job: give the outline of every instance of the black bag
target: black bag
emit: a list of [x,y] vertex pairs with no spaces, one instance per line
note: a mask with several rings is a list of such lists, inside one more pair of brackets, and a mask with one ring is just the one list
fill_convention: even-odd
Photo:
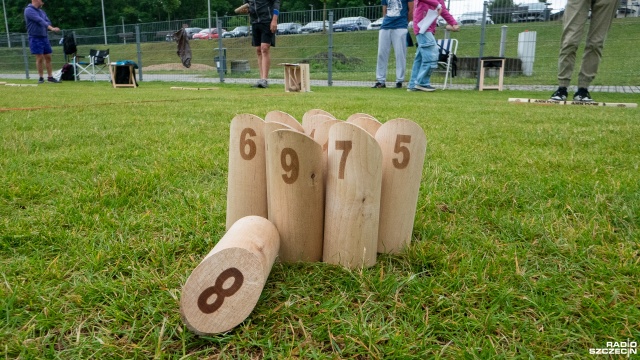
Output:
[[[68,63],[64,64],[61,70],[61,80],[72,81],[74,81],[74,73],[73,65]],[[75,80],[79,80],[79,75],[76,75],[76,79]],[[76,69],[77,71],[77,66]]]
[[74,36],[72,32],[66,32],[63,38],[63,50],[66,55],[71,55],[77,53],[77,48]]
[[[438,46],[440,50],[438,58],[438,62],[444,62],[444,63],[448,62],[448,59],[450,51],[442,48],[438,43]],[[451,67],[451,77],[455,77],[457,73],[457,56],[454,54],[452,54]]]
[[[132,72],[130,74],[129,67],[127,66],[116,66],[115,77],[115,83],[118,84],[133,84],[133,83],[137,84],[137,82],[135,78],[135,68],[131,68]],[[133,75],[133,79],[129,78]]]

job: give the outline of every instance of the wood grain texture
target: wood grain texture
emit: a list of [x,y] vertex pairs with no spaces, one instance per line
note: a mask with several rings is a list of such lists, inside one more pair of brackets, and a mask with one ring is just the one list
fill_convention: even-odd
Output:
[[[288,125],[278,122],[266,122],[264,126],[265,126],[265,152],[268,152],[268,142],[266,141],[268,137],[273,131],[286,129],[296,131],[295,129]],[[270,208],[270,201],[271,197],[269,191],[270,191],[269,180],[269,163],[265,160],[266,171],[267,177],[266,175],[267,199],[267,209]]]
[[320,144],[323,151],[322,165],[324,178],[323,182],[326,188],[326,180],[328,172],[327,166],[328,162],[327,157],[328,151],[329,131],[333,125],[339,123],[344,123],[340,120],[334,120],[327,120],[323,122],[318,124],[313,131],[313,136],[311,136],[316,143]]
[[361,113],[357,113],[350,116],[347,120],[347,122],[362,127],[366,131],[372,136],[375,137],[377,131],[382,125],[377,119],[370,115]]
[[302,133],[304,133],[304,130],[301,124],[291,115],[282,111],[274,110],[266,114],[265,118],[265,122],[279,122],[285,124]]
[[341,122],[333,125],[329,131],[328,162],[328,173],[326,186],[324,242],[323,261],[352,268],[372,266],[376,264],[382,172],[382,155],[380,147],[374,138],[361,128],[352,124]]
[[305,135],[292,130],[280,130],[270,133],[267,137],[268,150],[267,154],[269,194],[269,219],[277,228],[281,237],[280,260],[284,262],[295,262],[302,261],[313,262],[322,261],[324,220],[324,209],[323,156],[321,146]]
[[309,135],[310,137],[314,138],[315,130],[321,123],[332,120],[336,120],[334,118],[326,115],[320,114],[308,116],[303,120],[302,125],[305,134]]
[[271,222],[264,218],[256,216],[249,216],[238,220],[192,272],[183,287],[180,302],[180,311],[183,321],[190,330],[200,335],[210,335],[230,330],[245,320],[253,310],[260,296],[279,250],[280,239],[277,229]]
[[410,243],[412,235],[418,197],[425,157],[427,140],[423,129],[417,124],[412,121],[404,119],[396,119],[387,122],[381,126],[376,135],[376,139],[382,149],[382,178],[380,216],[380,225],[378,237],[378,253],[398,253],[405,249]]
[[257,116],[250,114],[238,114],[231,122],[230,131],[228,177],[226,225],[226,230],[239,219],[246,216],[253,215],[268,217],[265,151],[264,130],[264,121]]

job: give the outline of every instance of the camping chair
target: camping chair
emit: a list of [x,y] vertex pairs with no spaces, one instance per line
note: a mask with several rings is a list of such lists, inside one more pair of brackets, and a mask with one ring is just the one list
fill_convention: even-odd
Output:
[[447,86],[447,82],[452,85],[452,79],[456,74],[456,66],[455,62],[458,44],[457,39],[443,39],[435,41],[439,49],[438,64],[438,68],[445,72],[445,77],[443,87],[443,91]]
[[[74,56],[73,60],[74,70],[74,76],[84,73],[89,74],[91,81],[96,81],[96,75],[101,73],[109,76],[108,68],[110,62],[109,49],[103,50],[99,50],[91,49],[88,56]],[[83,58],[90,60],[88,61],[78,61]]]

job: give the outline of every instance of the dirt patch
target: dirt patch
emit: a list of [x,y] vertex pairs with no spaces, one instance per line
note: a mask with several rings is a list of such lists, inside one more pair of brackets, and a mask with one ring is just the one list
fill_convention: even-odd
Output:
[[216,70],[215,67],[203,64],[191,64],[190,68],[183,67],[182,63],[167,63],[165,64],[159,64],[142,67],[143,71],[147,71],[170,70],[187,70],[205,71]]

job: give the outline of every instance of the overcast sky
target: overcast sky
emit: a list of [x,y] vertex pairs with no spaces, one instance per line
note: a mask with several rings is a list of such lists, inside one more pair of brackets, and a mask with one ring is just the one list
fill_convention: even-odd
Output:
[[[458,16],[465,12],[469,12],[482,11],[484,0],[445,0],[445,4],[450,4],[450,11],[454,16]],[[561,9],[565,7],[567,0],[551,0],[546,2],[551,3],[550,8],[555,9]],[[514,0],[514,4],[519,4],[526,3],[537,2],[537,0]]]

